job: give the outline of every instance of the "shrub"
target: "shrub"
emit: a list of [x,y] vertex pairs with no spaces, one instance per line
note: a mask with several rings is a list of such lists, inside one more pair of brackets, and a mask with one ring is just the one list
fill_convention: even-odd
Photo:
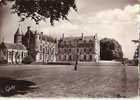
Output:
[[25,57],[22,62],[24,64],[31,64],[34,60],[31,55],[29,55]]
[[0,58],[0,64],[7,64],[8,62],[8,61],[2,58]]
[[137,66],[138,66],[138,59],[136,60],[134,60],[134,65]]

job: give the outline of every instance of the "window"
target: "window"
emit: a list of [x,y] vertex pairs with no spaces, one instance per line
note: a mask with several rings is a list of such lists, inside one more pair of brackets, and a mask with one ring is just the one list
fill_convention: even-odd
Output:
[[79,48],[77,48],[77,54],[79,52]]
[[84,43],[86,43],[86,40],[84,40]]
[[40,51],[42,51],[43,47],[42,49],[42,45],[40,45]]
[[69,52],[71,52],[71,49],[69,49]]
[[71,45],[71,41],[69,41],[69,45]]
[[86,55],[84,55],[84,60],[86,60]]
[[70,62],[72,60],[72,56],[70,54],[69,58]]
[[64,52],[66,52],[66,49],[64,49]]
[[45,48],[43,48],[43,53],[45,53]]
[[90,38],[89,42],[91,43],[92,41]]
[[52,49],[52,54],[56,53],[55,52],[55,49],[53,47]]
[[92,60],[92,55],[89,56],[90,60]]
[[12,56],[12,52],[9,52],[9,59],[12,60],[13,54]]
[[59,60],[61,60],[61,55],[59,55]]
[[24,58],[24,52],[22,52],[22,58]]
[[42,54],[40,54],[40,60],[42,60]]
[[66,55],[64,55],[64,60],[66,60]]
[[24,52],[24,57],[26,57],[27,53]]
[[61,50],[63,49],[59,48],[58,49],[58,53],[61,53]]
[[86,52],[86,48],[84,48],[84,52]]
[[92,48],[91,49],[90,47],[89,52],[92,52]]
[[64,41],[64,45],[66,45],[66,41]]

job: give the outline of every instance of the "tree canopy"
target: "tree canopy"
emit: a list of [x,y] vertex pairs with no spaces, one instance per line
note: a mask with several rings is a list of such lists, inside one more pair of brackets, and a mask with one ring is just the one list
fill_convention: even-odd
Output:
[[118,60],[123,58],[123,54],[121,46],[116,40],[108,38],[103,38],[105,39],[100,40],[100,55],[102,60]]
[[[68,20],[67,15],[68,17],[69,12],[71,9],[72,8],[76,11],[77,11],[76,4],[75,5],[75,0],[6,0],[7,1],[14,1],[14,3],[11,9],[12,9],[12,12],[17,14],[21,19],[21,21],[23,21],[27,18],[30,18],[36,22],[36,24],[40,24],[38,23],[43,20],[46,21],[49,17],[51,25],[55,24],[54,23],[54,21],[59,21],[60,19],[64,20]],[[5,0],[4,0],[2,0],[0,4],[1,7],[4,4],[6,4]]]

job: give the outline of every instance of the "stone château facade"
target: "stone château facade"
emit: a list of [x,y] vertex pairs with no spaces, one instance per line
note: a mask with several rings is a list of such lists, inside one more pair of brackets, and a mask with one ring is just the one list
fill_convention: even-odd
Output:
[[19,34],[15,34],[14,39],[15,43],[23,44],[27,49],[29,54],[31,54],[32,58],[37,62],[52,62],[56,61],[55,52],[56,46],[56,42],[54,38],[53,40],[53,38],[43,34],[43,32],[32,31],[30,27],[27,28],[27,33],[26,31],[25,35]]
[[8,63],[13,64],[21,64],[23,59],[25,58],[23,57],[26,57],[28,53],[28,51],[27,51],[25,46],[21,44],[15,44],[17,43],[14,44],[2,42],[0,45],[0,59],[6,60]]
[[29,26],[27,29],[27,31],[24,36],[23,33],[19,27],[16,32],[14,36],[14,44],[10,43],[4,43],[4,42],[0,44],[0,57],[8,61],[8,63],[17,64],[21,63],[24,57],[30,54],[36,63],[37,62],[52,62],[56,61],[55,50],[56,52],[56,40],[49,36],[45,35],[43,35],[43,32],[32,31]]
[[14,44],[6,43],[1,43],[0,46],[0,56],[7,60],[10,63],[17,64],[22,62],[23,58],[30,54],[36,63],[37,62],[59,62],[76,61],[74,60],[84,61],[89,62],[87,61],[94,62],[98,62],[100,58],[100,45],[99,40],[97,34],[96,34],[93,36],[83,36],[83,33],[81,37],[64,37],[64,36],[58,40],[43,34],[43,32],[32,31],[30,27],[27,27],[27,30],[25,34],[24,35],[19,26],[14,36]]
[[75,61],[77,58],[77,56],[79,61],[83,61],[98,62],[100,58],[100,45],[99,40],[97,34],[96,34],[93,36],[83,36],[83,33],[81,37],[65,37],[63,36],[58,42],[58,50],[57,61]]

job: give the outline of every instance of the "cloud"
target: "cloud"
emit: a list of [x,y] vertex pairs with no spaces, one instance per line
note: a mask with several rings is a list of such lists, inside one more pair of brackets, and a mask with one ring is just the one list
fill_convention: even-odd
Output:
[[[140,4],[132,5],[137,2],[140,1],[140,0],[110,0],[103,2],[103,0],[77,0],[78,4],[79,11],[77,12],[71,11],[69,15],[69,17],[70,21],[64,21],[56,22],[55,26],[50,26],[50,24],[42,23],[40,24],[39,29],[39,30],[44,32],[44,34],[61,37],[62,33],[65,33],[65,36],[75,35],[79,35],[78,36],[82,33],[84,33],[84,35],[91,35],[97,33],[99,34],[100,38],[107,37],[116,39],[122,45],[125,56],[126,57],[132,58],[135,47],[131,40],[139,38],[138,37],[138,23],[140,23]],[[13,42],[13,38],[12,38],[18,26],[18,17],[14,15],[12,18],[10,14],[10,17],[6,16],[5,18],[5,22],[3,26],[3,32],[5,36],[7,41]],[[31,20],[23,23],[23,29],[25,29],[27,25],[31,25],[35,30],[36,28],[35,24],[33,24]],[[132,2],[134,3],[129,3]]]
[[116,9],[104,11],[97,13],[95,17],[88,17],[88,21],[87,25],[85,25],[84,29],[88,32],[90,32],[94,30],[95,32],[99,33],[99,34],[103,39],[103,37],[107,37],[114,38],[119,41],[122,46],[124,53],[124,57],[128,57],[132,59],[135,48],[135,47],[131,40],[136,39],[137,39],[138,35],[138,26],[140,23],[140,5],[136,4],[138,5],[131,6],[129,5],[127,6],[123,9]]
[[[140,5],[137,4],[133,6],[129,5],[127,6],[123,9],[116,9],[106,10],[96,13],[90,13],[90,15],[86,14],[81,14],[75,13],[69,16],[72,18],[70,22],[64,21],[57,23],[56,24],[54,27],[51,26],[47,28],[42,26],[42,31],[46,32],[50,32],[58,36],[61,36],[62,33],[65,33],[66,36],[75,35],[79,35],[84,32],[84,35],[91,35],[97,33],[99,34],[100,38],[102,38],[107,37],[116,39],[122,46],[124,53],[124,57],[127,57],[132,58],[133,56],[134,51],[136,47],[132,42],[131,40],[136,39],[137,39],[138,35],[138,25],[140,22],[140,14],[139,16],[140,9]],[[76,17],[73,17],[74,16]]]

